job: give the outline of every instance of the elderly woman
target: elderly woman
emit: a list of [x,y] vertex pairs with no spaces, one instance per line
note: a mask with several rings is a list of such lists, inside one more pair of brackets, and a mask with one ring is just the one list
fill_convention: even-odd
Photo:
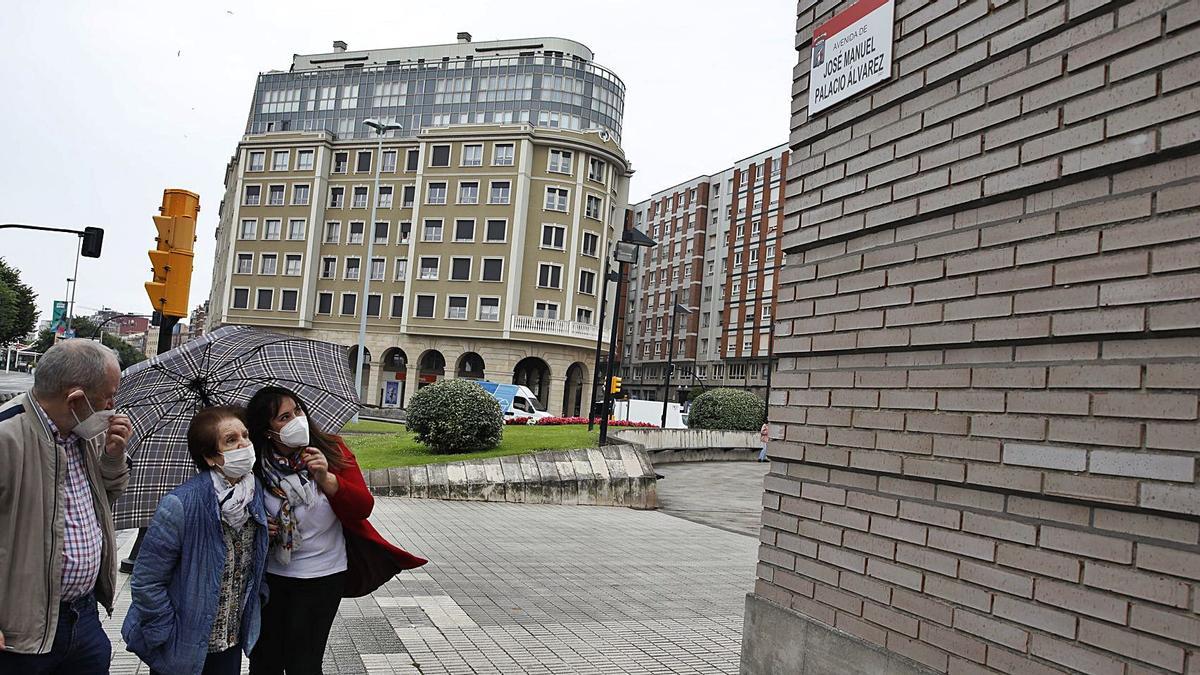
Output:
[[252,471],[256,458],[241,408],[220,406],[206,408],[195,414],[188,431],[189,452],[200,473],[162,498],[140,549],[131,580],[132,604],[121,631],[128,648],[150,666],[152,673],[238,675],[243,652],[248,655],[258,640],[268,536],[262,489]]

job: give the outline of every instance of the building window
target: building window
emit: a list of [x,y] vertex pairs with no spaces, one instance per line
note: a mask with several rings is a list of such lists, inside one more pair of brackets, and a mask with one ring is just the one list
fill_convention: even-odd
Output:
[[482,266],[481,281],[497,282],[502,281],[504,259],[500,258],[484,258],[482,261]]
[[429,242],[441,242],[443,233],[443,221],[440,219],[426,219],[424,222],[422,241]]
[[253,253],[237,253],[237,261],[234,274],[253,274]]
[[239,240],[252,240],[256,239],[257,233],[257,221],[253,219],[243,219],[240,224],[238,236]]
[[508,204],[510,201],[510,181],[493,181],[490,183],[489,204]]
[[300,171],[312,170],[313,166],[314,154],[312,150],[299,150],[297,153],[297,170]]
[[272,157],[272,171],[286,171],[289,169],[290,159],[290,153],[286,150],[278,150],[273,152]]
[[565,247],[565,237],[566,227],[559,225],[547,224],[543,224],[542,231],[541,247],[550,249],[563,250]]
[[407,273],[407,258],[395,258],[394,263],[394,281],[405,281]]
[[447,145],[436,145],[432,147],[430,167],[448,167],[450,164],[450,154],[451,146]]
[[329,208],[342,208],[344,204],[345,187],[330,187]]
[[440,262],[440,258],[435,256],[429,257],[421,257],[419,268],[419,279],[424,280],[435,280],[438,278]]
[[474,242],[475,223],[474,219],[458,219],[455,221],[454,242]]
[[576,309],[576,322],[591,325],[593,313],[592,309],[584,307],[580,307]]
[[462,166],[481,166],[483,162],[483,146],[480,144],[470,144],[462,146]]
[[292,204],[300,206],[308,205],[310,201],[310,194],[311,190],[309,185],[303,184],[297,184],[293,186],[293,193]]
[[306,232],[306,221],[303,219],[289,219],[288,230],[288,239],[294,241],[304,240]]
[[770,320],[772,313],[772,309],[770,305],[763,305],[761,309],[761,318],[764,320]]
[[382,153],[382,157],[381,172],[396,172],[397,158],[397,151],[393,150],[387,150]]
[[766,251],[765,256],[766,260],[773,260],[775,257],[775,244],[768,244],[766,247]]
[[330,221],[325,224],[325,232],[324,243],[329,244],[338,244],[340,241],[340,222],[336,221]]
[[400,231],[398,237],[398,244],[408,244],[411,231],[411,222],[407,221],[402,221],[399,225]]
[[472,181],[461,181],[459,186],[457,202],[460,204],[478,204],[478,196],[479,186],[478,182]]
[[590,295],[595,295],[595,284],[596,274],[594,271],[586,270],[581,270],[580,273],[579,288],[579,292]]
[[382,295],[378,294],[368,294],[367,315],[371,317],[378,317],[381,315]]
[[273,206],[282,206],[285,202],[285,186],[281,185],[269,185],[268,200],[268,205]]
[[294,290],[282,290],[280,295],[281,299],[280,307],[280,311],[293,312],[297,311],[298,303],[298,291]]
[[358,151],[356,158],[356,172],[362,173],[371,172],[372,152],[368,150],[363,151]]
[[343,293],[342,296],[341,309],[340,314],[344,316],[353,316],[356,312],[356,303],[357,297],[355,293]]
[[499,321],[499,310],[500,298],[481,298],[479,300],[479,313],[478,318],[482,321]]
[[378,221],[374,223],[374,228],[373,235],[375,244],[387,244],[390,236],[390,223],[387,221]]
[[356,280],[360,279],[360,270],[361,262],[359,258],[347,257],[345,260],[345,269],[344,280]]
[[447,296],[446,318],[463,320],[467,319],[468,296]]
[[258,206],[261,202],[261,185],[246,185],[245,187],[243,204],[247,206]]
[[361,245],[364,241],[364,237],[365,223],[362,221],[356,221],[349,224],[348,244],[354,244]]
[[535,303],[535,318],[558,319],[558,303],[548,302],[539,302],[541,301]]
[[332,279],[336,276],[337,257],[322,257],[320,277],[323,279]]
[[545,204],[544,208],[547,210],[565,212],[567,211],[567,204],[570,191],[564,188],[547,187],[546,190]]
[[386,263],[384,258],[372,258],[370,265],[370,279],[373,281],[381,281],[385,279]]
[[582,253],[587,256],[593,257],[597,257],[598,253],[598,247],[599,235],[589,232],[584,232],[582,238]]
[[562,266],[560,265],[545,263],[539,264],[538,286],[542,288],[561,289],[561,282]]
[[332,172],[336,174],[345,174],[348,170],[348,152],[336,152],[334,155],[333,171]]
[[391,299],[391,307],[390,318],[403,318],[404,296],[402,295],[393,295]]
[[432,182],[428,184],[427,198],[426,203],[433,205],[439,205],[446,204],[446,196],[447,184],[444,182]]
[[256,310],[273,310],[273,305],[274,289],[258,289],[256,295]]
[[493,165],[502,166],[510,166],[514,164],[515,148],[514,144],[504,143],[498,143],[494,145],[493,160]]
[[470,281],[472,261],[471,257],[452,257],[451,261],[450,280],[459,281]]
[[588,177],[590,180],[602,183],[605,181],[606,166],[606,162],[598,158],[593,157],[589,158]]
[[416,172],[419,168],[419,149],[409,149],[406,154],[406,172]]
[[403,106],[406,104],[407,82],[389,82],[377,84],[374,88],[373,95],[373,107],[392,107]]
[[570,150],[551,149],[549,153],[549,158],[548,171],[553,173],[572,174],[572,168],[573,154]]
[[394,188],[391,186],[381,186],[378,193],[378,208],[388,209],[392,208],[393,204]]
[[318,302],[317,313],[327,315],[332,313],[333,293],[329,292],[321,292],[318,296]]
[[248,172],[261,172],[265,170],[265,151],[251,151],[249,154],[249,161]]
[[507,221],[500,219],[489,219],[486,223],[486,241],[494,243],[502,243],[506,241],[506,237]]
[[600,220],[601,216],[601,208],[602,200],[598,197],[591,195],[586,196],[585,216],[593,219]]
[[402,197],[402,208],[412,208],[415,200],[415,186],[411,185],[403,186]]
[[419,318],[433,318],[435,313],[435,300],[436,296],[432,295],[418,294],[416,298],[415,316]]
[[364,186],[353,188],[353,195],[352,208],[360,209],[367,208],[368,188]]
[[249,309],[249,288],[233,288],[232,309]]
[[263,240],[280,240],[281,236],[281,227],[282,221],[279,219],[266,219],[264,222],[264,227]]
[[301,270],[302,256],[297,254],[289,254],[285,256],[285,264],[284,275],[289,276],[301,276]]

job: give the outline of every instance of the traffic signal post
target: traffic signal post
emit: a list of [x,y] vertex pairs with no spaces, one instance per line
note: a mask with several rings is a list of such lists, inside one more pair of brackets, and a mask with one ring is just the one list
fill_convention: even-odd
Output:
[[199,196],[192,192],[180,189],[166,189],[163,194],[163,200],[159,215],[152,218],[157,231],[156,248],[148,252],[153,268],[153,280],[144,284],[152,306],[162,317],[157,352],[162,353],[170,349],[173,330],[179,319],[187,315],[193,260],[197,216],[199,212]]
[[622,295],[626,273],[626,265],[636,264],[640,248],[654,246],[658,244],[637,229],[627,229],[622,234],[620,241],[616,242],[613,248],[613,258],[618,263],[612,323],[604,384],[604,397],[600,423],[599,446],[607,445],[609,419],[611,415],[613,398],[614,393],[620,392],[621,379],[613,376],[618,324],[619,318],[623,312]]
[[[0,229],[10,228],[69,233],[77,235],[80,239],[75,262],[75,272],[74,277],[68,279],[68,283],[74,283],[78,278],[79,256],[97,258],[101,256],[104,234],[104,229],[97,227],[86,227],[80,230],[23,224],[7,223],[0,225]],[[69,330],[73,314],[74,302],[74,289],[72,285],[71,299],[68,305],[67,318],[67,329]]]

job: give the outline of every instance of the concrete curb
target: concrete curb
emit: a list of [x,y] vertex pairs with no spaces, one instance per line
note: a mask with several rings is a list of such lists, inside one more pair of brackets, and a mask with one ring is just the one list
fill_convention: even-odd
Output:
[[620,506],[638,509],[657,509],[656,478],[652,463],[642,449],[630,443],[597,448],[544,452],[479,460],[370,470],[363,473],[368,486],[377,495],[451,500],[546,504]]
[[756,459],[760,450],[759,434],[755,432],[693,429],[664,429],[626,428],[612,436],[616,440],[643,448],[653,464],[717,461],[752,461]]

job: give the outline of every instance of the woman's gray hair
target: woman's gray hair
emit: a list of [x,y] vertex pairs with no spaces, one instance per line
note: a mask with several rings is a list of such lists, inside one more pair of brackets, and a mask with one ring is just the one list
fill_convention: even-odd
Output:
[[81,387],[89,393],[102,383],[107,376],[107,370],[113,365],[120,366],[115,351],[97,342],[85,339],[66,339],[51,348],[37,361],[33,389],[34,394],[38,396],[53,396],[61,394],[71,387]]

